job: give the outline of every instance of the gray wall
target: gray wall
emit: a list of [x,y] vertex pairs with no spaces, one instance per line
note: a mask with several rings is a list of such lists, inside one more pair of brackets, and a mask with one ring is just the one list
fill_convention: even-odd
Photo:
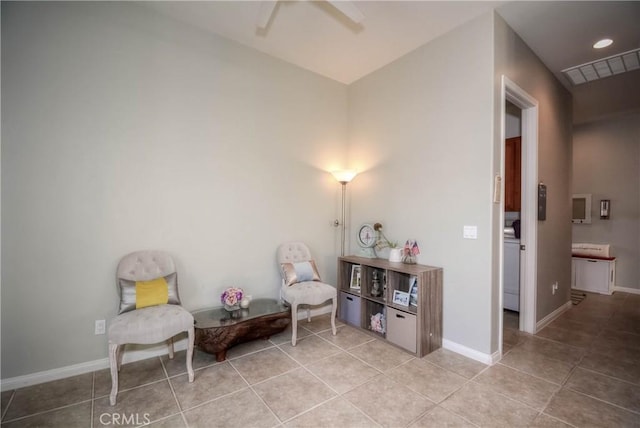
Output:
[[[585,242],[611,244],[613,255],[617,257],[616,268],[616,286],[635,289],[640,289],[640,204],[640,113],[633,113],[574,126],[573,177],[573,193],[592,193],[592,224],[573,224],[573,242]],[[611,199],[611,215],[609,220],[601,220],[599,216],[599,203],[601,199]]]
[[[564,304],[569,300],[571,276],[571,202],[572,138],[571,132],[572,112],[572,97],[515,32],[511,30],[500,16],[496,14],[496,76],[504,74],[539,102],[538,134],[538,180],[547,185],[547,220],[538,222],[537,287],[537,307],[536,320],[540,320]],[[559,290],[554,296],[551,292],[551,285],[558,280]],[[497,139],[496,146],[503,143]]]
[[114,317],[118,301],[114,277],[118,258],[131,251],[149,248],[165,249],[175,256],[179,270],[181,297],[187,310],[218,304],[222,289],[236,284],[255,296],[277,297],[280,284],[275,261],[275,248],[280,242],[299,239],[309,243],[325,280],[334,282],[340,232],[330,224],[339,214],[340,186],[327,171],[344,166],[347,113],[346,86],[163,17],[131,3],[58,3],[2,2],[2,379],[107,357],[105,336],[94,336],[94,320]]
[[[487,354],[497,349],[491,342],[491,330],[492,292],[491,265],[491,237],[493,117],[490,107],[493,99],[493,21],[490,13],[446,34],[349,86],[350,137],[349,142],[349,161],[362,172],[350,185],[353,202],[352,223],[356,225],[365,222],[382,222],[387,238],[403,242],[410,238],[417,240],[421,250],[418,262],[444,267],[444,339]],[[478,240],[463,239],[463,225],[478,225]],[[358,246],[353,242],[350,249],[357,252]]]
[[[574,107],[573,124],[584,124],[598,120],[612,118],[618,115],[634,112],[640,114],[640,69],[628,72],[573,87]],[[618,95],[622,93],[626,95],[622,97]]]

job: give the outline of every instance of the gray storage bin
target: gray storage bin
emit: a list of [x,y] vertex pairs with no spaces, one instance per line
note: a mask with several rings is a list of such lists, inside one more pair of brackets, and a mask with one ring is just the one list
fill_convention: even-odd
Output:
[[413,353],[416,353],[416,316],[412,314],[394,309],[395,308],[387,307],[387,332],[386,336],[387,340]]
[[353,295],[345,292],[341,292],[340,301],[340,311],[339,318],[343,321],[347,323],[357,327],[361,327],[360,323],[361,317],[361,297]]

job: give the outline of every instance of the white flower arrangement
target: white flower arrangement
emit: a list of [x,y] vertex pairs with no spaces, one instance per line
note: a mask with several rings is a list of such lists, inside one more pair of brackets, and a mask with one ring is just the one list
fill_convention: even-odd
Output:
[[243,297],[244,293],[241,288],[234,287],[230,287],[223,292],[221,296],[221,301],[224,305],[231,306],[235,306],[239,304]]

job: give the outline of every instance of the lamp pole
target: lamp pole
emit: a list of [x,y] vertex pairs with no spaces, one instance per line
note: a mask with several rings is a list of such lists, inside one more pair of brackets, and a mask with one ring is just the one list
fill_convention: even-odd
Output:
[[341,171],[336,171],[332,172],[333,175],[338,182],[342,185],[341,204],[341,221],[335,220],[334,225],[336,226],[341,225],[341,256],[345,256],[346,226],[346,217],[345,213],[346,209],[346,185],[357,175],[356,171],[350,170],[345,170]]
[[346,193],[346,189],[347,181],[341,181],[342,189],[342,200],[341,223],[341,256],[344,256],[345,249],[346,227],[345,220]]

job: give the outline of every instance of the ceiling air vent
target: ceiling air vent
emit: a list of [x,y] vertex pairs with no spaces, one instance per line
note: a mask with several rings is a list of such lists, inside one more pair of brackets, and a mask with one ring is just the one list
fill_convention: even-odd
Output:
[[623,53],[562,70],[572,84],[577,85],[596,80],[602,78],[630,71],[640,69],[640,48]]

